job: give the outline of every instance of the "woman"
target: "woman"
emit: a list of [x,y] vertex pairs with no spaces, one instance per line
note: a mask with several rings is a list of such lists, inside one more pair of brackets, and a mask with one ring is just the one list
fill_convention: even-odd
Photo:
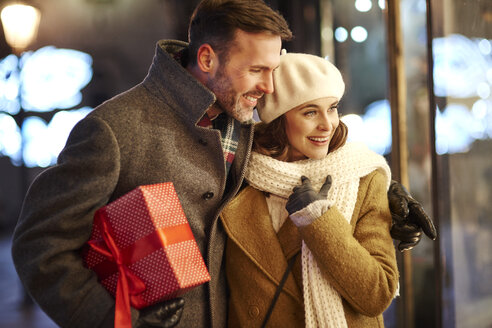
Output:
[[[228,238],[226,250],[226,272],[230,291],[228,320],[230,327],[260,327],[264,321],[282,277],[287,275],[267,322],[268,327],[384,327],[382,313],[390,304],[397,290],[398,274],[394,248],[390,232],[391,219],[386,192],[390,182],[390,171],[383,157],[374,153],[361,144],[345,143],[348,129],[339,119],[337,107],[345,88],[340,72],[329,62],[319,57],[306,54],[284,54],[274,74],[274,94],[264,96],[258,106],[258,112],[263,122],[256,126],[253,152],[245,178],[249,185],[226,207],[221,216]],[[290,259],[293,264],[291,271],[287,268]]]

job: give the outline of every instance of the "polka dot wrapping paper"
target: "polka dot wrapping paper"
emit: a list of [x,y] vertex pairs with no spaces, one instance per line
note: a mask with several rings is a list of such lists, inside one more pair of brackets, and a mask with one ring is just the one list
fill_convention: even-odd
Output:
[[82,253],[86,266],[96,272],[102,285],[115,297],[120,274],[124,273],[130,287],[130,304],[138,309],[169,299],[177,297],[189,290],[210,280],[209,274],[188,223],[172,182],[141,186],[103,207],[96,212],[93,230],[87,246]]

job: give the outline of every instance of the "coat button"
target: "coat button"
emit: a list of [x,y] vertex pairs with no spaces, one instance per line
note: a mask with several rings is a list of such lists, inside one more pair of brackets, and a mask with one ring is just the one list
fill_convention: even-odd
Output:
[[204,146],[205,146],[209,143],[207,141],[201,138],[200,137],[199,142],[200,144]]
[[258,317],[260,312],[258,307],[256,306],[250,306],[249,309],[248,314],[249,312],[250,317],[254,318]]
[[202,196],[203,199],[208,200],[214,197],[214,193],[210,191],[205,193]]

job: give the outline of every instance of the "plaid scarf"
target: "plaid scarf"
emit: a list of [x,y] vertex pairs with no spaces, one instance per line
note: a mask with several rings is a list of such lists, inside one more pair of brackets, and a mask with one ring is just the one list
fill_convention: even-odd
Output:
[[238,144],[240,133],[239,122],[233,118],[224,113],[220,114],[213,119],[211,119],[206,112],[202,119],[198,123],[199,126],[207,128],[211,128],[219,130],[221,133],[221,143],[223,151],[225,165],[226,171],[226,177],[229,172],[234,159]]

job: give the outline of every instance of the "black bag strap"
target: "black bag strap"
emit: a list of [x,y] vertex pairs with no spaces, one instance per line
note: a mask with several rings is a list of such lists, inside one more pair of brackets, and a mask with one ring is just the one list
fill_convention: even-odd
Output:
[[291,270],[296,259],[300,252],[298,252],[288,261],[288,265],[278,286],[275,293],[271,303],[261,326],[263,328],[265,328],[268,321],[273,311],[275,305],[285,282],[287,279],[288,275]]

